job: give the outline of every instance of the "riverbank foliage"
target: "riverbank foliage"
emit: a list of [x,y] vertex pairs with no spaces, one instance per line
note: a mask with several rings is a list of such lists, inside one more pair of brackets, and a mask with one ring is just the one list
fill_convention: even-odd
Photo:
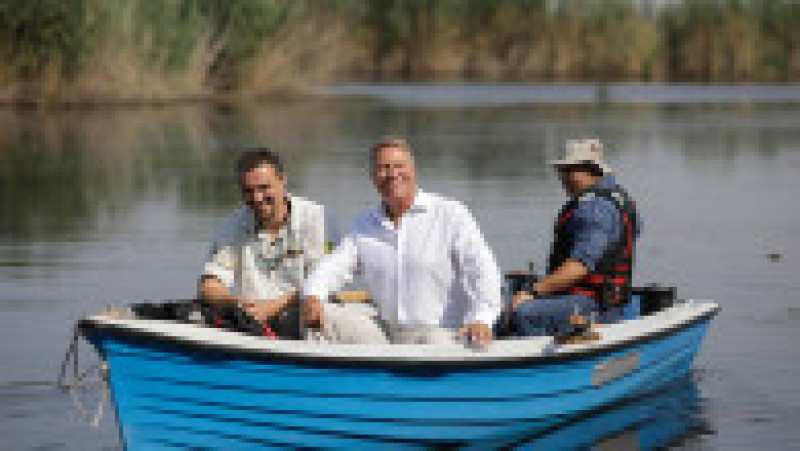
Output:
[[654,9],[652,3],[630,0],[193,0],[5,0],[0,3],[0,57],[5,63],[0,70],[0,102],[152,102],[214,96],[254,96],[275,92],[300,91],[317,83],[359,80],[422,80],[795,82],[800,80],[800,3],[788,0],[685,0]]

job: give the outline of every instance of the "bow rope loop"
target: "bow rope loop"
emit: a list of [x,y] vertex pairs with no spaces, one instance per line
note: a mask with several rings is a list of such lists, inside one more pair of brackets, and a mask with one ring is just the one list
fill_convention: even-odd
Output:
[[[101,361],[81,373],[78,348],[81,335],[77,325],[73,330],[73,335],[61,365],[56,384],[58,389],[68,392],[76,413],[80,419],[94,427],[98,427],[104,412],[104,408],[107,402],[109,394],[107,365],[105,361]],[[94,412],[87,410],[81,397],[89,386],[85,381],[90,374],[96,374],[100,380],[101,397]],[[72,369],[71,379],[68,370],[71,365]]]

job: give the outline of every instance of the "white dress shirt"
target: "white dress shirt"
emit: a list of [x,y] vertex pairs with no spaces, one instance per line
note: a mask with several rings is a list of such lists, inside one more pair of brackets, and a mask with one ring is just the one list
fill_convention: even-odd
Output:
[[203,269],[203,274],[216,277],[233,291],[254,299],[274,299],[300,289],[305,278],[324,253],[324,215],[322,206],[300,197],[288,196],[290,203],[290,212],[288,224],[281,228],[274,239],[265,231],[258,229],[252,210],[246,206],[241,207],[222,223],[215,233],[211,250]]
[[501,305],[499,268],[474,219],[465,206],[459,202],[417,190],[413,204],[402,217],[398,229],[386,215],[382,204],[362,214],[334,252],[324,257],[306,281],[303,294],[316,296],[324,301],[330,293],[339,289],[358,269],[376,304],[382,319],[391,325],[404,326],[434,326],[454,328],[477,321],[491,326],[499,314]]

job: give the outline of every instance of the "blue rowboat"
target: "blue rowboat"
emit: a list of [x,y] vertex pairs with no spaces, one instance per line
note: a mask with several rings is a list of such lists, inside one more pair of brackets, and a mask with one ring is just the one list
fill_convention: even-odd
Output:
[[684,301],[650,315],[600,327],[600,340],[581,344],[556,344],[552,337],[499,340],[483,351],[460,345],[349,345],[291,341],[274,341],[223,330],[173,322],[97,315],[79,321],[80,329],[106,363],[122,441],[126,449],[183,448],[240,449],[274,447],[384,447],[397,448],[444,445],[493,446],[544,433],[578,417],[661,388],[681,378],[685,378],[718,305],[711,301]]

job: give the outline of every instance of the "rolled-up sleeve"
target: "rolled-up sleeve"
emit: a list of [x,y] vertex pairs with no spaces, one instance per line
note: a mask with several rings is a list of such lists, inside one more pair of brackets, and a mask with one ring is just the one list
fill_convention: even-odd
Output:
[[212,276],[218,279],[230,289],[234,286],[238,255],[234,247],[227,243],[214,241],[212,244],[207,258],[204,264],[202,276]]
[[237,280],[237,274],[241,269],[241,247],[240,232],[243,222],[241,212],[237,213],[221,222],[215,231],[211,241],[210,249],[203,267],[202,276],[212,276],[218,279],[230,289],[235,287]]
[[574,236],[574,243],[569,258],[576,259],[584,263],[589,271],[594,271],[602,256],[611,245],[619,240],[621,232],[619,211],[611,201],[604,199],[595,199],[583,202],[576,210],[572,218],[572,224]]
[[478,322],[491,326],[499,315],[501,307],[501,280],[499,268],[493,254],[480,231],[476,221],[466,208],[460,205],[453,214],[457,231],[454,242],[454,254],[460,270],[460,276],[469,304],[464,322],[466,324]]

